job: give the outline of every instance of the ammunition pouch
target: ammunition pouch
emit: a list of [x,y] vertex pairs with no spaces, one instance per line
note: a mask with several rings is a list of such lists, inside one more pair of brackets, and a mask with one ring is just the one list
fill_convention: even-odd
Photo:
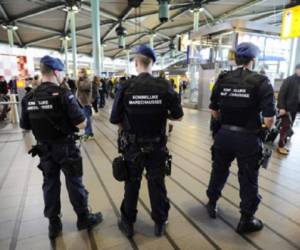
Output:
[[127,181],[129,178],[129,176],[127,164],[123,156],[119,156],[114,159],[112,163],[113,175],[116,180],[120,182],[125,181]]

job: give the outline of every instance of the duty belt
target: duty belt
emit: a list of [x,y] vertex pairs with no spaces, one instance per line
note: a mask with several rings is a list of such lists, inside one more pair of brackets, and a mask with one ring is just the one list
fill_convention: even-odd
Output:
[[250,130],[243,127],[241,127],[233,125],[222,125],[221,128],[223,128],[223,129],[235,132],[238,132],[252,134],[258,134],[259,132],[258,128],[257,130]]
[[138,136],[134,134],[126,133],[125,132],[125,136],[128,138],[128,142],[133,144],[134,143],[141,143],[139,144],[148,143],[158,143],[162,141],[162,136]]
[[60,139],[52,140],[39,140],[38,139],[39,143],[44,144],[67,144],[72,143],[76,141],[81,139],[81,137],[79,135],[75,134],[73,135],[69,135]]

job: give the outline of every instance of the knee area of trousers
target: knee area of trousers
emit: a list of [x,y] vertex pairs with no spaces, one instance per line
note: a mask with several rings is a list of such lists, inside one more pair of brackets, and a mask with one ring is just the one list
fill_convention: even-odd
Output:
[[213,171],[216,173],[221,174],[225,174],[229,172],[229,166],[226,166],[226,165],[222,163],[218,163],[214,162],[212,166]]
[[158,172],[148,173],[146,174],[146,178],[148,181],[149,182],[163,182],[165,177],[165,173],[162,171],[156,171]]

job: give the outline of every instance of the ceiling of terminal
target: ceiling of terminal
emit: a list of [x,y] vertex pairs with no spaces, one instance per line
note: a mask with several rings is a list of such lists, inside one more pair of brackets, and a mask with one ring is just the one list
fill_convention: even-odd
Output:
[[[102,42],[106,45],[104,49],[106,56],[114,58],[119,57],[124,55],[124,51],[118,48],[118,38],[116,34],[115,29],[121,22],[128,32],[126,40],[127,46],[131,47],[149,42],[150,34],[155,32],[156,36],[154,41],[154,45],[158,52],[167,52],[170,41],[178,34],[185,33],[193,29],[193,13],[190,11],[193,0],[170,0],[170,17],[168,22],[160,23],[158,16],[158,0],[144,0],[139,8],[136,9],[128,6],[128,0],[100,0],[101,36]],[[67,14],[63,9],[65,5],[63,0],[0,0],[0,23],[14,23],[19,28],[15,33],[15,44],[22,47],[27,46],[48,48],[62,51],[62,42],[60,38],[65,34],[69,32],[69,26]],[[200,26],[207,25],[236,18],[259,22],[262,24],[280,25],[282,10],[289,0],[219,0],[203,4],[203,10],[200,15]],[[80,12],[76,14],[77,44],[79,53],[91,54],[92,50],[91,5],[90,0],[85,0],[82,4]],[[7,31],[0,27],[0,42],[8,43]]]

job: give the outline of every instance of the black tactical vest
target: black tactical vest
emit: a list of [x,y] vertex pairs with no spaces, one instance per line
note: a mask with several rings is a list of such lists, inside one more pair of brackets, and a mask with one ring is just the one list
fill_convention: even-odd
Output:
[[76,129],[68,119],[63,96],[66,91],[62,88],[51,83],[43,83],[30,93],[28,98],[27,105],[27,109],[33,133],[35,137],[38,141],[60,141],[65,139],[76,131]]
[[156,79],[148,74],[142,74],[135,79],[130,82],[124,93],[125,120],[125,124],[129,127],[124,129],[139,137],[143,137],[160,136],[165,134],[165,130],[167,115],[167,104],[168,82],[164,80]]
[[267,79],[263,76],[257,74],[248,70],[238,69],[234,71],[229,72],[222,76],[219,80],[219,89],[220,101],[219,101],[221,116],[221,120],[222,124],[231,125],[242,127],[250,130],[254,130],[258,129],[261,125],[260,111],[259,104],[259,97],[258,93],[261,83]]

